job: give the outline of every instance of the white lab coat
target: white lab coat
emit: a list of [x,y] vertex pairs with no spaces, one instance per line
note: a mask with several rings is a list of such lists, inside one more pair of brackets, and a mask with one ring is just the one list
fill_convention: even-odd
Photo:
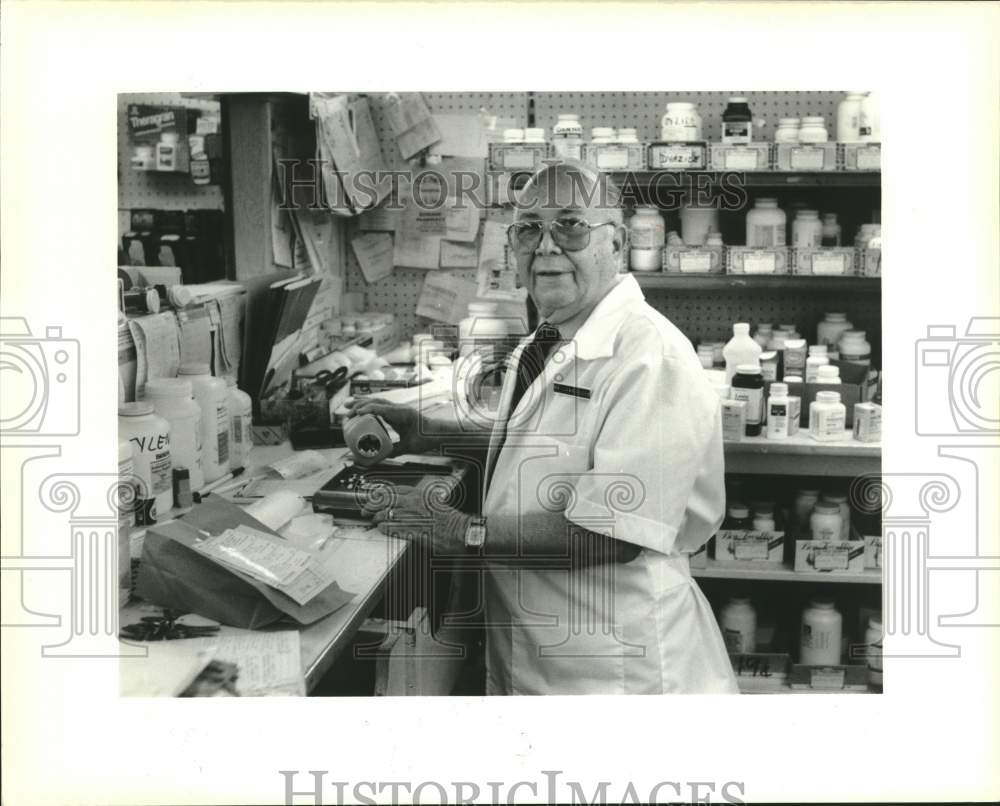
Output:
[[[723,453],[718,401],[687,339],[666,319],[647,304],[634,278],[625,274],[598,305],[571,342],[556,349],[509,419],[500,418],[491,438],[483,508],[488,524],[541,508],[562,510],[572,522],[642,547],[634,561],[575,570],[518,568],[493,563],[486,574],[487,691],[496,694],[731,693],[738,689],[711,606],[690,575],[686,553],[705,543],[720,525],[725,507]],[[500,413],[509,411],[515,373],[507,372],[501,393]],[[523,345],[510,358],[514,367]]]

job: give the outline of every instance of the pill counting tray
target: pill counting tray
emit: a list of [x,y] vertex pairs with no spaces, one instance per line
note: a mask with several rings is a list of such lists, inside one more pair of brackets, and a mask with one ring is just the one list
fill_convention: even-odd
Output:
[[443,479],[451,491],[445,503],[457,507],[461,494],[461,482],[466,470],[461,462],[450,462],[446,464],[423,464],[414,462],[394,463],[387,462],[365,467],[355,464],[349,465],[336,475],[313,495],[313,510],[328,513],[336,517],[364,520],[363,507],[370,505],[377,507],[391,506],[394,492],[413,488],[427,478]]

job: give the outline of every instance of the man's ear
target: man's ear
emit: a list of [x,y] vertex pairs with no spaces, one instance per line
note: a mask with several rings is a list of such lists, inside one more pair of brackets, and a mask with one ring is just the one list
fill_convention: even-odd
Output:
[[627,248],[628,242],[628,231],[624,224],[615,225],[613,243],[615,254],[618,255],[622,254]]

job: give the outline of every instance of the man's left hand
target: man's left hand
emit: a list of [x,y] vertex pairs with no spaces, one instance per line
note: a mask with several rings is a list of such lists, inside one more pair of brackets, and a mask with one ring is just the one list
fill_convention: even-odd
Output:
[[471,517],[446,504],[450,488],[435,479],[427,479],[413,488],[404,488],[394,495],[390,505],[381,508],[374,512],[373,521],[384,534],[425,544],[436,553],[458,555],[465,553],[465,536]]

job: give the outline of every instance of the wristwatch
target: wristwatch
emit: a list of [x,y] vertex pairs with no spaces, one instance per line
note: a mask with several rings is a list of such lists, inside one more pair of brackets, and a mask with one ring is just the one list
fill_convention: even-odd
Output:
[[465,536],[465,547],[468,549],[479,549],[484,545],[486,534],[486,519],[483,517],[473,517],[470,521],[466,529]]

